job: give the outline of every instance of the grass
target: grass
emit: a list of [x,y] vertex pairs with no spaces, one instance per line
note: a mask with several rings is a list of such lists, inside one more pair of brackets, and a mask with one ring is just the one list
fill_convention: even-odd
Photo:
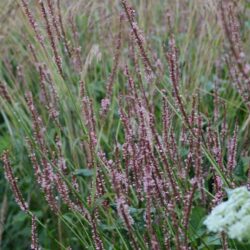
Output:
[[[61,1],[61,14],[65,36],[56,37],[56,25],[51,25],[52,36],[48,33],[38,0],[27,5],[44,37],[44,44],[38,41],[20,1],[6,1],[1,6],[0,48],[2,56],[0,60],[0,97],[0,156],[8,150],[13,173],[17,178],[17,184],[29,208],[26,212],[21,211],[15,201],[8,182],[4,179],[4,168],[0,167],[0,198],[1,202],[0,221],[0,246],[4,249],[28,249],[32,241],[31,216],[35,215],[39,246],[44,249],[143,249],[248,249],[249,246],[209,232],[202,223],[213,207],[226,198],[225,188],[248,185],[250,122],[248,104],[234,85],[226,58],[235,63],[230,47],[230,40],[223,30],[217,1],[160,1],[129,1],[135,10],[135,20],[139,28],[131,29],[121,1]],[[53,190],[51,196],[59,209],[54,213],[35,175],[31,154],[35,154],[35,159],[44,173],[49,165],[54,176],[49,182]],[[247,61],[249,53],[249,4],[239,0],[236,8],[239,13],[241,42]],[[141,43],[153,65],[154,77],[150,79],[148,66],[137,43]],[[106,97],[110,98],[110,105],[107,112],[103,112],[102,101]],[[170,70],[177,66],[179,70],[179,81],[173,78]],[[33,114],[27,92],[31,93],[37,115]],[[62,59],[62,75],[56,61],[55,52]],[[112,92],[108,93],[106,89],[113,71]],[[117,36],[121,32],[121,48],[116,52]],[[63,34],[58,12],[55,13],[58,29]],[[65,187],[73,204],[82,204],[73,207],[61,187]],[[177,52],[171,47],[171,35],[175,37]],[[171,62],[177,54],[179,59],[171,69]],[[119,64],[114,68],[116,54],[119,53]],[[131,32],[138,32],[140,41],[132,36]],[[53,20],[44,1],[51,24]],[[230,171],[230,160],[236,161]],[[62,169],[62,160],[67,165],[66,170]],[[120,29],[120,13],[124,13]],[[67,51],[66,43],[71,49],[71,56]],[[168,23],[169,12],[172,28]],[[232,144],[238,145],[233,149],[229,149]],[[168,51],[171,59],[165,58]],[[51,46],[54,40],[56,47]]]

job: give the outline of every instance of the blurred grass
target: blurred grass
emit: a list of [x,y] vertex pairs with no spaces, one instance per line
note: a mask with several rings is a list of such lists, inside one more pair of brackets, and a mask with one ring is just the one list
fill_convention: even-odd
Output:
[[[52,124],[39,100],[38,85],[39,77],[35,70],[27,45],[31,41],[35,46],[39,60],[48,65],[60,98],[60,111],[63,115],[59,120],[63,124],[64,148],[71,171],[85,167],[86,161],[83,156],[80,144],[80,138],[84,137],[83,119],[80,113],[79,80],[84,80],[87,85],[87,91],[94,100],[95,115],[99,116],[100,100],[104,97],[105,83],[110,73],[112,67],[114,48],[114,38],[118,30],[118,21],[121,8],[119,0],[95,1],[63,1],[63,17],[65,25],[68,25],[68,18],[71,14],[75,19],[79,33],[80,44],[82,48],[82,58],[85,63],[85,70],[80,76],[72,71],[72,67],[67,60],[63,60],[63,68],[66,73],[65,80],[58,73],[56,67],[51,58],[42,53],[38,43],[34,40],[32,31],[17,2],[4,0],[0,4],[0,19],[2,24],[0,28],[0,49],[1,53],[0,70],[0,80],[6,82],[13,104],[1,101],[0,132],[0,156],[5,148],[13,151],[13,166],[19,178],[20,188],[26,196],[25,199],[32,201],[32,208],[44,227],[39,230],[40,238],[43,243],[43,249],[59,249],[55,237],[65,246],[71,242],[73,249],[78,249],[81,244],[93,249],[93,245],[89,232],[82,232],[81,218],[78,214],[73,218],[66,213],[57,218],[52,215],[44,201],[38,187],[34,183],[34,178],[24,143],[27,136],[32,138],[31,129],[31,121],[24,97],[24,92],[27,87],[35,93],[36,105],[42,116],[47,129],[47,141],[53,146],[55,136],[58,131]],[[168,40],[168,31],[166,21],[166,10],[171,10],[174,22],[174,30],[179,50],[181,73],[181,93],[187,110],[191,110],[191,99],[194,94],[199,94],[200,102],[199,110],[205,115],[212,117],[213,104],[214,82],[216,75],[215,63],[224,55],[225,39],[218,18],[218,11],[215,7],[217,1],[151,0],[133,0],[137,15],[139,25],[143,31],[151,48],[163,62],[165,70],[167,64],[164,60],[164,48]],[[4,228],[2,240],[2,249],[28,249],[30,242],[30,221],[18,208],[14,201],[4,178],[2,168],[0,168],[0,200],[3,206],[6,193],[8,198],[8,211],[4,219]],[[229,127],[229,131],[233,131],[236,119],[239,123],[240,127],[239,148],[249,153],[249,115],[241,98],[233,88],[225,64],[223,69],[222,84],[220,91],[220,98],[225,104],[227,111],[227,120]],[[121,130],[118,117],[117,101],[114,96],[113,107],[105,123],[97,123],[99,141],[110,154],[111,148]],[[242,12],[241,18],[244,47],[249,53],[249,31],[248,18],[250,7],[244,1],[240,1]],[[124,233],[120,221],[115,220],[111,210],[109,214],[103,214],[121,237],[120,242],[116,242],[117,249],[129,249],[128,239],[123,239]],[[115,93],[124,91],[126,81],[120,71],[115,82]],[[171,88],[166,74],[163,80],[154,83],[153,91]],[[122,65],[127,64],[128,50],[125,38],[122,51]],[[24,82],[18,77],[17,67],[23,68]],[[33,8],[39,23],[43,27],[35,2]],[[89,182],[87,177],[82,177],[83,187]],[[153,102],[160,96],[152,95],[149,100]],[[93,53],[93,47],[99,49],[99,55]],[[109,231],[108,225],[103,225],[105,231]],[[127,26],[125,24],[124,33],[128,33]],[[178,129],[181,122],[173,125]],[[140,243],[143,249],[144,243],[142,238]],[[110,239],[106,239],[108,243],[113,236],[110,232]],[[66,35],[71,36],[68,29]]]

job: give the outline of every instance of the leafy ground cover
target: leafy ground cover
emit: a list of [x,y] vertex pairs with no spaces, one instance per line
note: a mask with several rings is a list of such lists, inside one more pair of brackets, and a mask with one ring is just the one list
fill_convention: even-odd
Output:
[[250,157],[249,153],[250,131],[250,81],[249,46],[250,36],[249,3],[245,1],[231,1],[139,0],[75,1],[57,0],[29,1],[25,0],[13,1],[3,0],[0,4],[1,21],[0,34],[0,159],[0,246],[4,249],[154,249],[212,249],[250,249],[247,238],[240,241],[230,238],[227,232],[210,232],[203,222],[215,207],[228,199],[227,190],[242,187],[250,188]]

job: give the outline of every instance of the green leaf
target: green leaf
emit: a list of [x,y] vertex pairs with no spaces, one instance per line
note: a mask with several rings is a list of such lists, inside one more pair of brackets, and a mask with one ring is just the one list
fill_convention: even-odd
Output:
[[129,207],[129,210],[130,214],[140,214],[146,210],[141,208],[137,209],[139,208]]
[[190,238],[193,243],[195,241],[204,235],[206,232],[206,228],[203,224],[203,222],[207,214],[205,209],[201,207],[197,207],[193,208],[190,219],[190,228],[191,226],[190,234]]
[[4,135],[0,137],[0,155],[1,155],[3,151],[9,148],[10,144],[10,140],[11,140],[10,136],[6,133]]
[[99,226],[102,231],[112,231],[116,230],[117,226],[113,225],[108,225],[101,223],[100,222]]
[[75,175],[78,176],[86,177],[90,177],[94,175],[94,170],[92,169],[79,169],[75,171]]
[[239,160],[237,165],[234,171],[234,173],[235,177],[239,180],[244,180],[242,181],[246,180],[246,174],[248,170],[249,166],[250,158],[248,157],[244,157]]
[[[204,243],[205,241],[206,246],[221,246],[221,240],[219,236],[217,235],[209,235],[211,236],[206,236],[208,237],[203,238]],[[204,245],[200,247],[205,247]]]
[[196,207],[192,209],[191,217],[190,222],[190,224],[195,231],[202,227],[203,225],[203,221],[205,218],[207,214],[206,213],[206,209],[201,207]]
[[15,215],[13,219],[13,223],[19,223],[17,222],[22,223],[23,222],[27,219],[27,215],[23,212],[21,211],[19,212]]

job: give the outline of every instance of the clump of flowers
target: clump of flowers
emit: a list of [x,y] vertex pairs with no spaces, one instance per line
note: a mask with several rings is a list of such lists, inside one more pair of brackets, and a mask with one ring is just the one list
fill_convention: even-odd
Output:
[[233,190],[227,190],[228,196],[228,200],[220,204],[213,209],[211,213],[207,218],[204,223],[207,227],[209,231],[218,233],[219,232],[226,232],[231,239],[236,239],[241,242],[250,242],[250,193],[246,187],[240,187]]

